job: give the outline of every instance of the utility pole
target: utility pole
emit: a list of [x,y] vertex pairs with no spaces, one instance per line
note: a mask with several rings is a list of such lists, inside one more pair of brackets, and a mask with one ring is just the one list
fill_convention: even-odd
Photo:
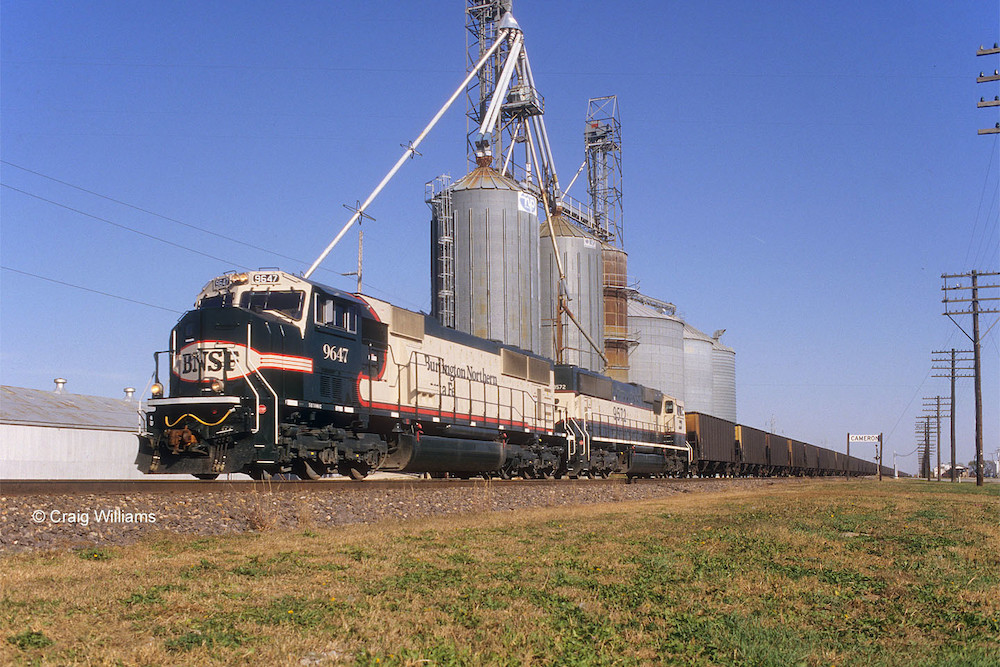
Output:
[[[972,366],[967,365],[973,362],[971,350],[957,350],[953,348],[949,351],[932,351],[932,370],[939,371],[948,371],[948,374],[935,374],[934,377],[945,377],[950,378],[950,408],[948,412],[950,425],[951,463],[950,477],[952,482],[957,482],[956,441],[956,395],[955,391],[956,379],[960,377],[975,377],[970,373],[974,370]],[[936,364],[948,363],[950,356],[950,367]]]
[[357,200],[355,208],[344,203],[344,208],[352,212],[357,216],[358,222],[358,255],[357,268],[356,272],[342,273],[341,276],[357,276],[357,293],[362,294],[362,273],[363,251],[363,237],[362,222],[366,219],[374,222],[375,218],[365,213],[361,206],[361,202]]
[[[925,477],[927,481],[931,481],[930,462],[931,433],[930,424],[931,415],[926,415],[917,418],[916,423],[915,434],[918,438],[918,450],[922,451],[920,469],[920,476]],[[920,442],[919,438],[922,438],[922,446]]]
[[883,435],[880,431],[878,441],[878,460],[879,480],[881,483],[882,479],[883,455]]
[[[942,417],[941,406],[942,396],[935,396],[933,397],[924,397],[924,412],[929,413],[927,417],[934,416],[936,420],[936,448],[937,466],[936,477],[937,481],[941,481],[941,474],[940,470],[941,462],[941,421]],[[953,461],[952,466],[955,466]]]
[[[1000,307],[984,308],[980,306],[980,301],[1000,301],[1000,296],[980,296],[980,290],[994,290],[1000,288],[1000,284],[979,285],[979,277],[992,278],[1000,276],[999,272],[978,272],[974,270],[963,274],[942,274],[945,310],[943,314],[951,319],[973,343],[976,423],[976,468],[977,486],[983,486],[983,428],[982,405],[981,340],[979,318],[980,314],[1000,314]],[[971,335],[951,316],[970,314],[973,320],[973,332]],[[952,310],[953,304],[964,304],[956,307],[966,310]],[[966,296],[966,291],[970,291],[969,298],[959,298]],[[986,333],[997,323],[993,321]],[[964,279],[971,279],[968,284],[964,283]],[[958,283],[948,283],[957,279]]]
[[363,231],[360,220],[359,222],[358,237],[358,253],[357,276],[357,293],[362,294],[362,274],[363,252]]
[[[992,75],[981,71],[976,83],[986,83],[1000,81],[1000,72],[996,68]],[[983,56],[1000,54],[1000,44],[994,43],[993,48],[985,48],[981,45],[977,51],[977,56]],[[986,100],[984,95],[980,100],[976,107],[980,108],[995,107],[1000,106],[1000,96],[995,96],[993,100]],[[977,134],[982,135],[995,134],[1000,133],[1000,121],[992,128],[979,129]]]
[[850,434],[848,434],[847,439],[847,445],[845,463],[845,479],[848,480],[850,479],[850,444],[851,440],[850,438]]

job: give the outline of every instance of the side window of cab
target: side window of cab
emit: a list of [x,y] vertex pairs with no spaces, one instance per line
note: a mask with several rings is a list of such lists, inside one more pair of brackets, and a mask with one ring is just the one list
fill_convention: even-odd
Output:
[[315,323],[320,326],[334,329],[353,334],[357,333],[358,317],[356,305],[319,292],[317,292],[315,299]]

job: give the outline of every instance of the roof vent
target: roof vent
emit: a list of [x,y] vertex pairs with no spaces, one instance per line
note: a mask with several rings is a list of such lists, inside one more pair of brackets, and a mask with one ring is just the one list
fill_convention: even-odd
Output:
[[53,380],[56,386],[54,393],[60,394],[65,393],[65,387],[67,380],[63,378],[57,378]]
[[134,400],[134,394],[136,390],[133,386],[124,388],[125,400],[130,401]]

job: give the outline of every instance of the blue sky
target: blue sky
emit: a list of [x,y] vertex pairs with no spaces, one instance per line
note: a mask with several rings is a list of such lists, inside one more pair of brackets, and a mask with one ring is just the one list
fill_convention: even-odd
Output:
[[[976,109],[976,100],[1000,93],[997,84],[975,84],[977,73],[1000,67],[1000,56],[975,57],[976,47],[998,40],[1000,18],[996,1],[879,3],[743,2],[514,2],[514,14],[523,29],[562,182],[566,183],[582,161],[582,126],[589,97],[617,94],[623,123],[625,233],[630,272],[645,293],[676,303],[682,316],[701,330],[728,329],[723,340],[736,349],[739,421],[842,450],[847,432],[887,434],[886,452],[910,453],[922,397],[948,393],[946,380],[930,377],[930,350],[970,345],[941,311],[941,273],[1000,270],[997,137],[975,134],[998,121],[997,110]],[[277,266],[296,273],[306,269],[349,216],[343,205],[364,198],[463,78],[465,63],[464,3],[58,2],[1,0],[0,13],[0,259],[0,382],[45,389],[60,375],[74,392],[119,396],[124,386],[146,387],[152,368],[152,351],[165,348],[169,329],[206,281],[229,268]],[[455,106],[369,210],[377,222],[366,224],[365,291],[409,308],[429,310],[427,181],[444,172],[460,178],[465,169],[465,107]],[[1000,448],[1000,356],[997,326],[983,345],[986,453]],[[357,237],[352,232],[313,277],[352,290]],[[959,460],[973,458],[973,384],[965,379],[958,389]],[[899,463],[914,471],[915,455]],[[85,291],[25,274],[85,287]]]

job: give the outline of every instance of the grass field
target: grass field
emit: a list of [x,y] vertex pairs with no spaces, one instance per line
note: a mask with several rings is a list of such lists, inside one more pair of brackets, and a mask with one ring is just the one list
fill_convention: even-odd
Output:
[[1000,485],[985,487],[905,481],[824,481],[773,485],[757,491],[681,495],[641,503],[475,515],[325,530],[303,525],[295,532],[198,539],[161,535],[130,547],[7,556],[0,561],[0,662],[7,664],[173,664],[554,665],[1000,665]]

